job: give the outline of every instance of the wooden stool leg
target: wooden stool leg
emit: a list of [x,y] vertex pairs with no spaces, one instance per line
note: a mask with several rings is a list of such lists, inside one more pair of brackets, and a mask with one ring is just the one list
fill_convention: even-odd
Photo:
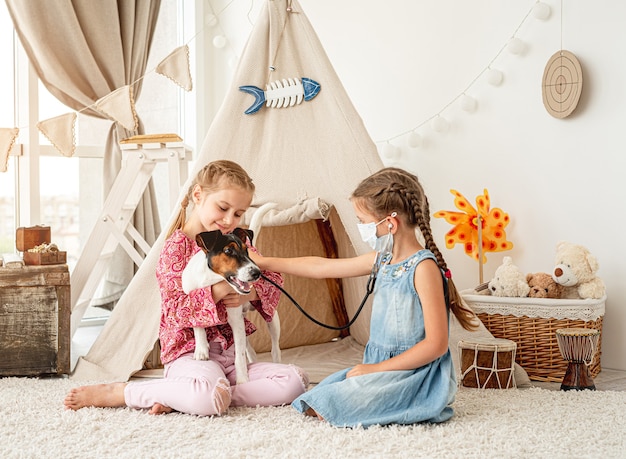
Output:
[[596,390],[595,385],[587,366],[584,362],[569,361],[566,372],[561,385],[560,389],[565,391],[570,390]]

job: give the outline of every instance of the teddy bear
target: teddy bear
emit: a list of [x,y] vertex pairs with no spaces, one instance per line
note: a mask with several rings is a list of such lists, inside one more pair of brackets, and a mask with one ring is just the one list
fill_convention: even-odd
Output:
[[597,259],[584,246],[562,241],[557,244],[555,260],[555,265],[552,276],[555,281],[564,287],[564,291],[563,298],[601,299],[605,293],[605,286],[602,280],[596,276],[599,266]]
[[505,256],[501,265],[497,268],[491,281],[489,281],[488,286],[491,295],[501,297],[526,297],[530,289],[524,275],[518,267],[513,262],[511,256]]
[[548,298],[557,299],[562,297],[564,287],[555,281],[550,274],[543,272],[536,273],[527,273],[526,280],[530,289],[527,297],[536,298]]

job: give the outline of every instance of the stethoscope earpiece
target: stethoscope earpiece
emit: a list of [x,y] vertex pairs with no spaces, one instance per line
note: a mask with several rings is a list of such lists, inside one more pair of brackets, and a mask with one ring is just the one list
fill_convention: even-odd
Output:
[[[390,217],[394,218],[397,217],[397,211],[396,213],[395,211],[391,213]],[[393,229],[393,224],[391,223],[388,224],[388,228],[389,230]]]

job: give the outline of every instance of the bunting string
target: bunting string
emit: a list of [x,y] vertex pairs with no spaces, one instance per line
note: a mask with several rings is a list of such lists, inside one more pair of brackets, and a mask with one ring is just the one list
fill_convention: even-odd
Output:
[[[136,130],[138,121],[132,87],[152,72],[164,76],[187,92],[192,91],[193,85],[190,68],[189,44],[193,41],[209,27],[219,26],[221,31],[213,37],[213,47],[222,48],[230,43],[224,36],[220,17],[235,1],[231,0],[217,14],[210,1],[211,14],[207,15],[202,28],[183,45],[176,48],[169,54],[154,68],[132,83],[116,89],[83,109],[41,121],[37,125],[38,130],[46,137],[61,155],[68,157],[73,156],[76,148],[75,135],[75,125],[78,113],[90,109],[98,111],[111,120],[118,123],[128,130],[132,131]],[[513,33],[511,39],[505,43],[482,71],[458,94],[454,97],[437,112],[412,128],[376,142],[383,145],[383,156],[390,158],[397,154],[397,148],[391,142],[408,135],[408,147],[415,148],[421,146],[421,137],[418,131],[430,122],[434,130],[442,132],[447,129],[448,122],[443,116],[444,112],[460,99],[462,109],[469,112],[474,111],[476,107],[476,101],[466,93],[486,74],[490,84],[496,86],[502,83],[503,73],[492,66],[506,49],[515,54],[523,54],[525,45],[516,35],[532,13],[536,19],[545,20],[550,16],[550,7],[538,0],[527,13]],[[20,128],[16,127],[6,128],[0,127],[0,172],[6,172],[9,155],[18,137]],[[250,22],[250,15],[254,2],[252,2],[247,15]]]
[[467,93],[475,86],[477,82],[486,76],[489,84],[493,86],[499,86],[504,78],[504,73],[493,65],[506,49],[511,53],[519,55],[523,54],[526,48],[525,44],[517,35],[530,16],[543,21],[548,19],[551,13],[550,6],[538,0],[525,15],[510,37],[488,63],[469,83],[462,91],[455,96],[437,112],[420,122],[412,128],[375,142],[381,147],[383,156],[389,159],[394,159],[399,155],[398,147],[392,142],[405,136],[407,146],[412,149],[422,146],[422,137],[420,133],[426,125],[430,124],[433,130],[442,133],[448,129],[448,122],[443,113],[459,100],[461,109],[467,112],[474,112],[477,107],[477,101]]

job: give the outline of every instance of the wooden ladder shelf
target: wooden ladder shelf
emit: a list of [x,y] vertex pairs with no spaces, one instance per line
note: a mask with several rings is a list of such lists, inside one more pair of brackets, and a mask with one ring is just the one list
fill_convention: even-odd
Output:
[[135,244],[146,255],[151,247],[132,224],[133,215],[147,187],[158,162],[167,162],[169,170],[169,182],[170,210],[176,206],[181,187],[187,179],[188,162],[191,158],[191,150],[183,144],[180,138],[175,142],[164,142],[153,136],[136,136],[137,141],[128,140],[120,144],[123,156],[121,168],[104,203],[103,208],[89,236],[70,278],[71,290],[71,337],[76,332],[97,288],[105,273],[115,249],[121,245],[137,266],[141,266],[144,256],[135,248]]

